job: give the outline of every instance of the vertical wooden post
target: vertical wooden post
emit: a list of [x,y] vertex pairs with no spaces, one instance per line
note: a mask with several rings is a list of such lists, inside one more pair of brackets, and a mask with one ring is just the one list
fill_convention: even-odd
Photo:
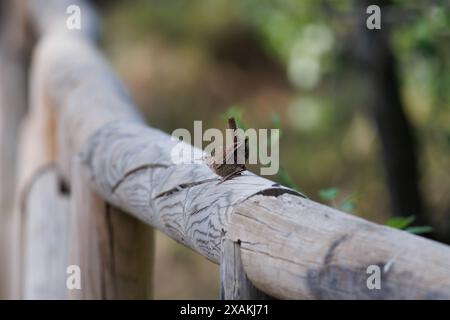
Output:
[[23,202],[24,250],[23,293],[23,299],[65,299],[66,270],[68,255],[68,235],[69,201],[68,195],[61,192],[59,181],[55,168],[48,165],[35,175],[29,186],[28,191],[24,197]]
[[[13,237],[11,243],[14,252],[11,256],[11,269],[9,273],[10,281],[10,297],[17,299],[22,298],[25,294],[30,296],[25,273],[29,263],[33,264],[33,260],[27,259],[27,255],[32,254],[33,249],[27,248],[28,244],[34,246],[37,242],[46,240],[40,238],[40,235],[35,233],[29,234],[29,223],[39,225],[52,224],[53,215],[62,214],[57,210],[49,210],[48,214],[34,216],[34,209],[29,209],[24,205],[28,200],[29,195],[43,170],[47,170],[50,166],[54,172],[55,180],[54,185],[60,186],[60,175],[55,165],[56,160],[55,153],[55,116],[54,111],[39,81],[34,81],[40,76],[38,70],[33,70],[31,75],[30,108],[27,115],[22,121],[19,139],[15,195],[12,223]],[[43,195],[50,201],[59,195],[55,194]],[[68,229],[66,225],[58,227],[67,233]],[[55,246],[49,242],[40,244],[44,246]],[[67,251],[68,247],[60,249]],[[52,204],[47,204],[50,209]],[[31,218],[31,223],[26,219]],[[38,221],[39,217],[44,221]],[[33,204],[28,207],[33,208]]]
[[255,287],[247,277],[244,270],[241,258],[240,246],[239,244],[228,239],[224,239],[222,243],[222,257],[220,265],[221,289],[221,299],[228,300],[262,300],[273,299]]
[[73,289],[68,291],[69,299],[143,299],[150,298],[151,294],[153,239],[153,232],[151,228],[135,218],[109,205],[90,188],[81,157],[77,156],[72,160],[71,187],[71,217],[70,264],[79,266],[81,273],[81,290]]
[[14,258],[16,240],[18,232],[13,217],[13,204],[16,176],[16,166],[17,138],[20,122],[26,110],[27,84],[27,61],[28,61],[23,1],[9,0],[0,2],[0,143],[1,147],[0,160],[0,298],[14,298],[11,272],[16,267],[11,263]]

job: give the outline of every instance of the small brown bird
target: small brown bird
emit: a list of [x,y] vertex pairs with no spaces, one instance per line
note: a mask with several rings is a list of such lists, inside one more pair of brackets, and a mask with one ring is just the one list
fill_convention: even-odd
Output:
[[246,167],[244,163],[238,163],[238,155],[244,155],[246,162],[248,159],[248,139],[246,138],[243,140],[239,138],[236,131],[237,127],[235,118],[231,116],[228,120],[229,128],[233,130],[233,143],[225,147],[217,148],[211,156],[206,156],[205,162],[209,168],[217,174],[222,177],[222,182],[228,180],[246,170]]

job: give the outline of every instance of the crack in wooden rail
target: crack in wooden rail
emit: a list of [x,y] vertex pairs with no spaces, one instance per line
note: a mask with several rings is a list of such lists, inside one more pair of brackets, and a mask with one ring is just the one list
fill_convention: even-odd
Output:
[[157,195],[153,198],[153,200],[157,199],[161,197],[173,195],[174,193],[179,192],[183,190],[188,189],[192,187],[207,183],[208,182],[216,181],[220,179],[219,178],[213,179],[215,178],[211,179],[207,179],[205,180],[188,183],[184,183],[180,184],[173,188],[169,190],[163,192]]
[[119,186],[131,175],[138,172],[138,171],[147,169],[152,168],[168,168],[168,165],[160,164],[146,164],[139,166],[131,170],[126,172],[111,188],[111,192],[114,193]]
[[309,198],[297,190],[296,190],[285,188],[282,189],[278,188],[282,185],[275,183],[271,186],[275,188],[268,188],[260,191],[251,196],[244,200],[246,200],[252,197],[252,196],[261,195],[278,197],[284,194],[291,194],[305,198]]
[[333,258],[334,254],[336,250],[341,244],[349,239],[350,239],[351,236],[348,234],[344,234],[334,241],[330,246],[324,258],[324,265],[326,265],[330,264]]

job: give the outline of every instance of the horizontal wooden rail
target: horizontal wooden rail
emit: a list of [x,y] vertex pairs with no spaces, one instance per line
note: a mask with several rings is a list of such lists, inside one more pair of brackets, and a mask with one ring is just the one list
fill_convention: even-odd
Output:
[[[218,185],[219,177],[203,164],[189,165],[175,165],[171,160],[171,152],[176,143],[169,135],[145,125],[123,86],[113,73],[95,46],[93,38],[96,23],[91,20],[92,10],[82,1],[49,1],[33,0],[29,8],[36,30],[40,37],[34,56],[32,86],[35,99],[45,100],[52,108],[56,119],[54,151],[62,175],[70,186],[73,157],[81,157],[84,168],[95,191],[107,201],[196,251],[217,264],[224,261],[222,244],[232,242],[239,245],[242,266],[251,283],[270,296],[278,298],[355,298],[359,299],[374,298],[450,298],[450,247],[397,230],[375,224],[306,199],[293,190],[248,172]],[[64,4],[79,3],[84,14],[82,31],[66,29]],[[381,289],[369,289],[367,285],[367,270],[373,264],[382,269]],[[188,145],[183,146],[201,157],[202,152]]]

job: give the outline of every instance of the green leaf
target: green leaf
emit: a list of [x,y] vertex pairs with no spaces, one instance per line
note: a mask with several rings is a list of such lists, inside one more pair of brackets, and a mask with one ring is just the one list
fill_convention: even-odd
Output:
[[284,169],[284,168],[280,166],[277,175],[277,179],[280,183],[281,184],[293,189],[299,191],[299,189],[295,182],[293,180],[289,175]]
[[450,145],[450,131],[446,132],[445,137],[446,135],[446,140],[449,147]]
[[388,226],[398,229],[403,229],[407,228],[410,224],[414,222],[415,218],[415,216],[411,216],[407,217],[393,217],[389,218],[386,224]]
[[281,121],[280,117],[276,112],[272,112],[271,115],[271,119],[274,129],[278,129],[278,133],[274,135],[275,134],[271,133],[271,137],[268,144],[268,147],[271,147],[273,141],[279,141],[280,138],[282,133],[281,125]]
[[242,108],[236,105],[232,105],[232,106],[228,108],[228,110],[221,116],[226,120],[228,120],[228,118],[233,117],[235,118],[237,125],[239,128],[246,129],[246,126],[243,121],[242,118],[244,111]]
[[409,227],[404,230],[411,233],[417,235],[422,234],[429,233],[433,231],[433,228],[429,226],[412,226],[414,227]]
[[353,213],[357,206],[355,196],[355,194],[353,194],[347,198],[341,203],[340,208],[341,210],[349,213]]
[[340,191],[339,188],[333,187],[332,188],[324,189],[323,189],[319,191],[319,195],[323,200],[327,201],[331,201],[335,200],[338,196]]
[[274,112],[271,112],[271,117],[272,125],[276,128],[281,130],[281,119],[278,113]]

